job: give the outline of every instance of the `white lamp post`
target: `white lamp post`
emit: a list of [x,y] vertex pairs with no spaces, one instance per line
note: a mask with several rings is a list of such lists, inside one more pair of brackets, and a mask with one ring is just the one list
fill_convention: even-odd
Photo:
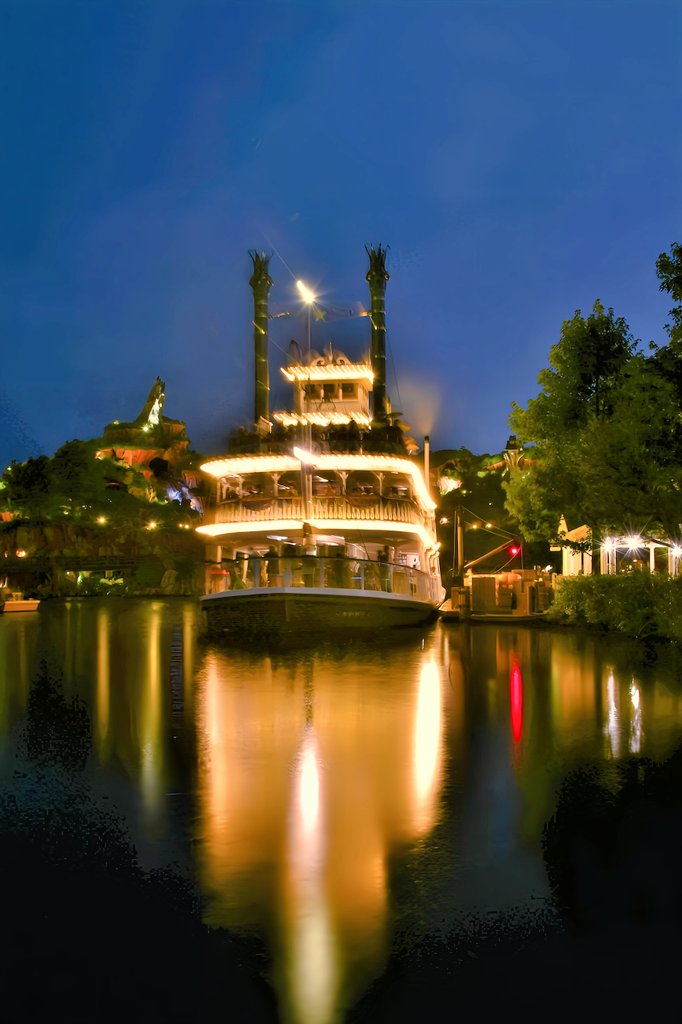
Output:
[[297,279],[296,286],[298,291],[303,301],[307,307],[307,336],[306,340],[308,356],[310,355],[311,347],[311,315],[312,307],[317,297],[315,293],[305,285],[303,281]]
[[[307,333],[306,342],[308,365],[310,365],[312,325],[311,319],[312,307],[316,299],[316,294],[301,281],[297,279],[296,286],[300,296],[307,307]],[[311,474],[301,462],[301,469],[303,493],[307,520],[309,519],[312,505],[312,483]],[[309,422],[305,428],[304,439],[304,446],[309,452],[312,447],[312,429]],[[304,411],[307,404],[307,400],[304,404]]]

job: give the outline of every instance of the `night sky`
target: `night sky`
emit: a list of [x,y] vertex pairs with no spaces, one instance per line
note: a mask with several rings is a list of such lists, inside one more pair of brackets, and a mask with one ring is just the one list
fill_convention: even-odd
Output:
[[[390,245],[387,310],[389,394],[418,441],[428,431],[434,448],[466,446],[477,453],[499,452],[506,442],[511,401],[526,405],[565,319],[599,299],[626,319],[637,339],[663,341],[670,298],[659,293],[654,260],[682,236],[682,3],[672,2],[522,2],[377,0],[238,2],[0,0],[0,94],[3,186],[0,198],[0,464],[54,450],[67,439],[98,436],[107,422],[136,417],[157,374],[166,381],[165,416],[185,420],[193,448],[210,455],[223,451],[229,429],[253,416],[250,248],[272,251],[270,311],[300,313],[293,282],[300,277],[319,292],[321,305],[356,311],[368,305],[366,243]],[[313,347],[331,340],[353,357],[369,348],[369,319],[347,317],[313,324]],[[273,319],[270,348],[273,383],[290,338],[304,341],[304,316]],[[284,391],[274,390],[273,407],[285,406]]]

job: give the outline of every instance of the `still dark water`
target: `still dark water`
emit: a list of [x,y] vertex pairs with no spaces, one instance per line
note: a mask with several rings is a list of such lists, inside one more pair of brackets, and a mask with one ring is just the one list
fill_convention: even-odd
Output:
[[203,897],[203,923],[257,936],[267,953],[265,971],[283,1022],[320,1024],[352,1018],[368,989],[386,974],[396,944],[419,949],[478,922],[522,921],[535,933],[550,932],[560,918],[550,888],[542,841],[543,827],[555,812],[561,783],[579,766],[590,763],[600,785],[618,789],[617,766],[632,757],[664,761],[676,747],[682,735],[682,685],[672,662],[641,660],[642,651],[619,640],[519,627],[440,625],[389,644],[350,644],[269,654],[207,645],[199,639],[200,611],[192,600],[104,600],[46,602],[37,613],[0,616],[0,769],[5,780],[12,776],[31,686],[43,658],[68,697],[83,697],[89,711],[92,749],[85,771],[88,786],[123,817],[143,870],[169,867],[194,879]]

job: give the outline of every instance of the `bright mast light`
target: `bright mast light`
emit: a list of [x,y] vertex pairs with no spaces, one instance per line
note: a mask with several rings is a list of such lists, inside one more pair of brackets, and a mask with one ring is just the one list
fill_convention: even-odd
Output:
[[302,280],[296,280],[296,286],[301,297],[307,305],[312,305],[315,301],[317,296]]

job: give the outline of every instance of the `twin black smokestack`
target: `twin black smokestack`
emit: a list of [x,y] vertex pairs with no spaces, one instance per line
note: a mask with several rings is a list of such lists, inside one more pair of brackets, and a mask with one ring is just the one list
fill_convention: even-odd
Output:
[[380,245],[376,247],[370,245],[365,247],[370,260],[370,267],[366,277],[370,287],[371,306],[370,315],[372,329],[371,344],[371,365],[374,377],[373,385],[372,404],[373,422],[385,425],[387,412],[386,389],[386,372],[385,339],[386,333],[384,300],[386,285],[389,275],[386,270],[387,248]]
[[270,255],[253,250],[249,252],[253,265],[253,272],[249,282],[253,292],[254,302],[254,317],[253,321],[254,331],[255,372],[254,420],[259,431],[266,431],[269,417],[269,380],[268,357],[268,294],[273,282],[268,272]]
[[[384,300],[386,283],[389,278],[386,268],[387,247],[369,245],[365,247],[370,261],[370,267],[366,277],[369,284],[371,301],[370,316],[372,330],[370,356],[373,375],[372,415],[375,423],[385,424],[387,414],[385,357],[385,337],[386,333]],[[265,430],[269,419],[268,323],[268,294],[273,282],[268,271],[270,255],[250,249],[249,253],[253,264],[253,272],[249,282],[253,292],[254,308],[255,395],[254,402],[254,420],[259,430]]]

